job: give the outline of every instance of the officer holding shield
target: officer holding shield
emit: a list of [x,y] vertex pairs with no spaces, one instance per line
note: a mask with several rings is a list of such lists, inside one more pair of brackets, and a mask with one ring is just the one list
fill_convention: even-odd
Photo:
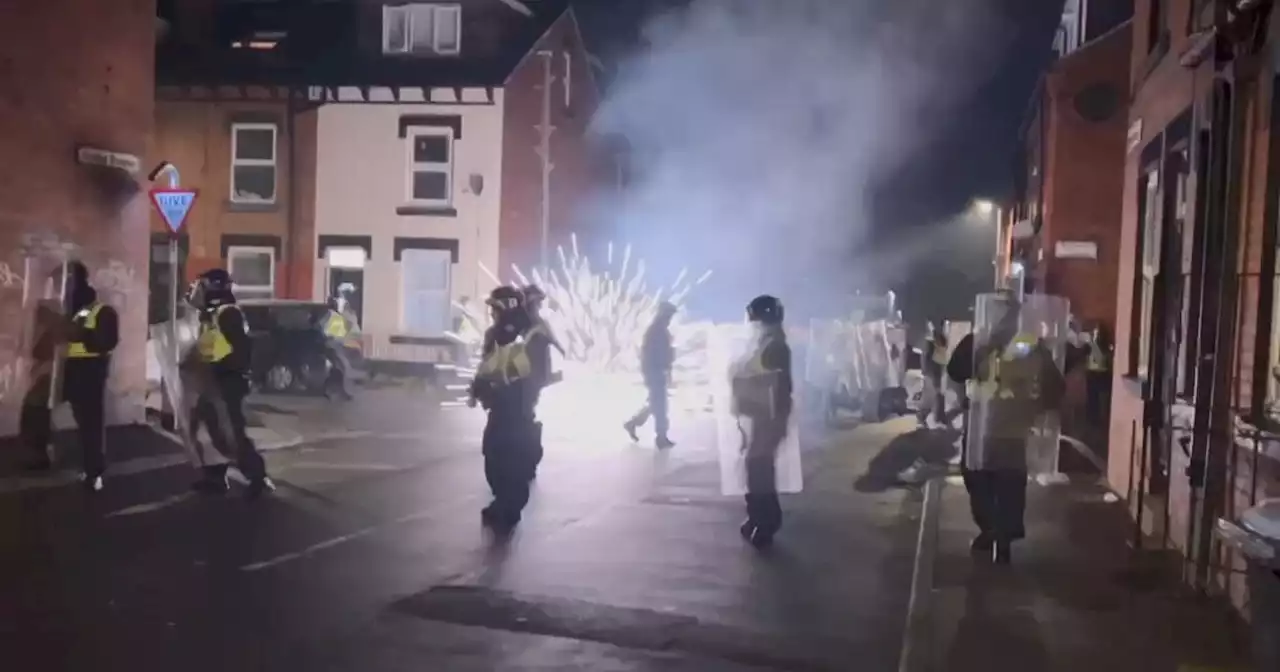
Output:
[[747,305],[747,319],[754,326],[753,349],[748,358],[734,365],[731,381],[734,416],[738,416],[747,475],[747,493],[745,497],[748,518],[739,529],[743,537],[758,548],[769,546],[782,524],[782,512],[777,491],[777,463],[779,448],[787,435],[792,407],[792,390],[791,351],[782,328],[783,306],[778,298],[762,294]]
[[47,312],[36,318],[55,328],[36,340],[35,362],[48,364],[30,392],[40,398],[24,400],[22,430],[43,460],[31,466],[48,468],[47,446],[51,430],[51,412],[45,400],[49,399],[48,385],[53,383],[53,343],[62,339],[63,373],[61,383],[61,395],[70,405],[77,427],[82,455],[82,484],[90,493],[102,490],[105,468],[105,396],[111,365],[111,355],[119,341],[118,316],[113,308],[99,301],[96,292],[89,282],[89,274],[85,265],[77,260],[65,264],[65,290],[63,300],[67,318],[62,325],[51,324],[55,316]]
[[1027,325],[1020,326],[1020,304],[1010,297],[1007,311],[985,343],[978,341],[973,353],[973,376],[970,387],[972,422],[965,427],[971,433],[966,442],[963,469],[964,482],[970,495],[971,511],[979,532],[971,547],[975,555],[990,557],[999,564],[1011,562],[1011,543],[1025,536],[1024,517],[1028,476],[1028,440],[1046,413],[1057,408],[1065,392],[1065,380],[1046,341]]

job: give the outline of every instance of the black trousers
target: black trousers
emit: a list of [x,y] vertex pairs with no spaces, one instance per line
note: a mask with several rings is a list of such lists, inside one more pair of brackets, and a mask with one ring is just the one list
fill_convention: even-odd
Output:
[[660,383],[646,382],[647,396],[647,404],[638,411],[630,420],[630,424],[638,427],[646,423],[652,415],[655,427],[655,435],[660,438],[666,438],[669,430],[669,403],[667,387],[665,381]]
[[963,473],[963,479],[970,498],[971,514],[981,534],[996,541],[1011,541],[1025,538],[1024,518],[1026,505],[1026,496],[1028,473],[1024,470],[1009,469],[971,470],[966,469]]
[[1088,421],[1095,427],[1102,427],[1106,422],[1110,408],[1112,376],[1109,371],[1091,371],[1086,371],[1086,412]]
[[786,424],[775,422],[757,422],[747,440],[746,457],[747,493],[744,497],[747,511],[748,522],[761,533],[770,536],[779,531],[784,520],[777,491],[776,463],[779,447],[786,434]]
[[[101,476],[106,470],[105,445],[105,397],[107,377],[104,367],[100,375],[79,375],[72,381],[75,385],[64,385],[65,400],[69,403],[76,424],[83,472],[90,478]],[[51,379],[47,375],[35,380],[24,397],[19,422],[19,434],[36,459],[47,460],[52,436],[52,411],[49,405]]]
[[[248,381],[240,375],[219,375],[215,380],[215,392],[218,398],[201,397],[196,404],[191,425],[193,434],[200,425],[205,426],[216,449],[229,459],[233,459],[244,476],[251,481],[260,481],[266,478],[265,462],[252,439],[247,433],[247,420],[244,410],[244,401],[249,391]],[[225,474],[226,464],[207,468],[220,474]]]
[[344,346],[340,341],[330,340],[325,344],[325,355],[331,366],[326,387],[336,386],[342,394],[350,396],[349,380],[350,362]]
[[530,484],[533,479],[539,456],[539,443],[540,427],[530,415],[498,413],[491,410],[484,431],[482,441],[485,475],[493,496],[490,510],[505,522],[512,524],[519,522],[523,510],[530,498]]

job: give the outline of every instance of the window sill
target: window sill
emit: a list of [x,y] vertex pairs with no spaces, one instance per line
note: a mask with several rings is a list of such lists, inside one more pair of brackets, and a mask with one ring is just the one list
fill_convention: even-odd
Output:
[[436,346],[452,346],[459,345],[457,341],[451,338],[444,336],[433,337],[404,335],[390,335],[389,342],[394,345],[413,345]]
[[231,212],[262,213],[275,212],[279,210],[280,206],[278,202],[237,202],[228,199],[224,203],[224,210]]
[[396,207],[396,214],[402,216],[421,216],[444,217],[457,217],[458,213],[456,208],[444,206],[407,205]]

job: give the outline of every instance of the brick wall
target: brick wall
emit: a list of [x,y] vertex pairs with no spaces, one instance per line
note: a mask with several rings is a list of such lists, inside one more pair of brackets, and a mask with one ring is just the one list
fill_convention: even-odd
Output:
[[[295,157],[301,168],[291,194],[290,128],[284,103],[280,99],[226,103],[165,101],[156,103],[155,141],[152,152],[153,162],[168,160],[180,169],[184,187],[199,188],[200,194],[183,230],[187,240],[186,282],[210,268],[226,267],[225,250],[230,245],[251,245],[277,248],[275,278],[277,298],[310,298],[314,245],[315,112],[294,117]],[[236,123],[266,123],[277,128],[275,201],[269,204],[233,203],[231,196],[232,125]],[[151,231],[163,234],[168,228],[154,212],[151,218]],[[289,203],[292,195],[296,204],[291,232]],[[265,98],[270,92],[258,92]]]
[[31,319],[22,306],[24,257],[37,260],[28,287],[39,292],[49,269],[21,247],[26,234],[77,246],[79,255],[88,265],[104,299],[120,310],[122,334],[110,386],[109,420],[114,423],[140,421],[144,394],[148,203],[134,181],[118,171],[80,166],[76,161],[77,144],[145,157],[152,123],[155,28],[155,0],[41,0],[5,10],[0,25],[0,176],[0,333],[0,433],[16,431],[16,411],[21,392],[25,331]]
[[[1046,78],[1047,98],[1052,109],[1048,130],[1052,146],[1051,159],[1046,168],[1046,203],[1041,238],[1045,253],[1045,292],[1069,298],[1073,314],[1083,319],[1101,321],[1114,329],[1123,182],[1125,138],[1128,126],[1124,103],[1128,89],[1127,67],[1131,46],[1129,28],[1116,31],[1058,61]],[[1085,241],[1097,244],[1098,259],[1056,259],[1053,254],[1058,241]],[[1114,92],[1115,110],[1108,119],[1091,119],[1083,116],[1080,108],[1091,104],[1090,98],[1105,97],[1104,86]]]
[[[1233,368],[1234,383],[1227,401],[1244,413],[1252,402],[1253,363],[1258,356],[1254,339],[1258,329],[1269,330],[1271,325],[1258,323],[1260,285],[1261,256],[1268,164],[1270,107],[1273,103],[1269,68],[1264,67],[1261,79],[1241,81],[1238,103],[1246,109],[1243,131],[1246,135],[1239,187],[1241,226],[1234,259],[1239,282],[1235,340],[1223,346],[1234,352],[1219,353],[1219,361]],[[1129,349],[1138,228],[1140,149],[1136,148],[1126,160],[1117,293],[1117,376],[1113,398],[1109,482],[1118,492],[1127,493],[1130,479],[1138,480],[1139,460],[1128,446],[1141,447],[1142,403],[1140,384],[1125,375],[1130,369]],[[1207,96],[1213,81],[1212,63],[1205,63],[1194,73],[1178,63],[1178,56],[1188,46],[1187,25],[1191,0],[1174,0],[1170,6],[1170,48],[1158,63],[1147,53],[1149,0],[1137,0],[1131,73],[1136,77],[1129,121],[1142,121],[1141,148],[1157,137],[1177,115]],[[1169,492],[1166,498],[1149,498],[1142,516],[1145,530],[1162,538],[1166,532],[1170,547],[1185,551],[1193,519],[1193,493],[1185,471],[1190,461],[1176,442],[1184,434],[1176,434],[1171,459]],[[1252,504],[1253,498],[1280,495],[1280,450],[1269,449],[1270,456],[1257,457],[1249,445],[1232,447],[1224,440],[1216,440],[1214,450],[1234,450],[1227,463],[1233,487],[1222,513],[1228,517]],[[1245,604],[1240,577],[1216,570],[1226,567],[1239,568],[1239,559],[1226,552],[1215,558],[1214,581],[1228,591],[1239,607]],[[1195,197],[1198,184],[1207,176],[1191,174],[1188,212],[1199,213]],[[1185,251],[1182,272],[1189,273],[1192,253]],[[1169,525],[1164,529],[1162,517],[1167,505]],[[1136,442],[1130,441],[1135,423],[1139,430]],[[1208,109],[1197,110],[1203,125]]]
[[[502,209],[500,228],[500,267],[507,270],[512,262],[527,267],[538,262],[541,240],[541,160],[538,153],[543,100],[544,59],[537,52],[554,51],[552,72],[556,80],[552,87],[551,122],[555,129],[551,137],[552,160],[550,245],[553,265],[556,245],[568,244],[571,234],[577,233],[580,244],[587,245],[592,226],[580,218],[594,190],[610,186],[616,178],[599,151],[587,140],[587,126],[600,101],[575,18],[571,11],[558,20],[513,73],[506,84],[503,132]],[[567,53],[570,71],[570,105],[565,105],[564,72]]]

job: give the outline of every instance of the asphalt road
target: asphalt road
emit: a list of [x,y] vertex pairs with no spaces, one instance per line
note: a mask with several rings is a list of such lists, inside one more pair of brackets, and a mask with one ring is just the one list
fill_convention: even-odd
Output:
[[442,409],[383,399],[344,407],[279,409],[329,437],[268,455],[280,491],[268,499],[201,498],[188,494],[189,468],[169,467],[113,478],[104,492],[89,497],[72,486],[0,494],[0,653],[7,669],[161,671],[338,670],[897,670],[917,529],[919,494],[891,488],[867,472],[897,469],[889,455],[909,421],[860,428],[805,452],[806,492],[783,500],[788,519],[775,549],[763,554],[745,546],[736,531],[743,514],[740,499],[719,497],[717,458],[706,422],[687,417],[676,423],[677,448],[664,452],[630,444],[609,421],[578,433],[566,426],[548,427],[547,455],[524,523],[507,543],[485,536],[477,514],[488,498],[478,447],[482,416],[470,409]]

